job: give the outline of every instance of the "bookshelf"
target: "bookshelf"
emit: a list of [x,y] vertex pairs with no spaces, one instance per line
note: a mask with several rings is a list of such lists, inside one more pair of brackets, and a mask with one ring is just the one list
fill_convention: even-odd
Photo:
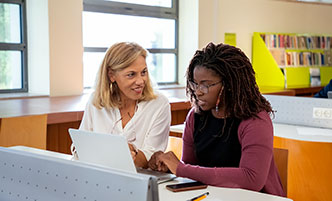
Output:
[[332,35],[323,35],[284,33],[269,33],[255,32],[253,36],[253,52],[252,59],[253,67],[256,73],[256,77],[259,87],[297,88],[304,87],[326,86],[332,77]]

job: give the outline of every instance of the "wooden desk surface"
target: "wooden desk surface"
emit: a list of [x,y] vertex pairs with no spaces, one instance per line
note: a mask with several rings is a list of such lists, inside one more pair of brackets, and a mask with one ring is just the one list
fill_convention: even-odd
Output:
[[271,95],[279,95],[294,96],[296,95],[294,90],[288,89],[284,89],[269,87],[262,87],[261,86],[260,91],[262,94]]
[[[20,99],[16,99],[0,100],[0,118],[4,118],[13,117],[34,115],[41,114],[48,114],[48,124],[54,124],[58,123],[78,121],[82,119],[84,109],[89,98],[91,94],[84,94],[82,95],[73,96],[53,97],[27,98]],[[191,107],[189,102],[188,102],[183,88],[173,89],[159,90],[168,97],[170,102],[172,111],[188,109]]]
[[[0,100],[0,118],[4,118],[13,117],[34,115],[43,114],[48,114],[47,124],[53,124],[77,121],[80,121],[82,118],[84,109],[89,98],[91,94],[84,94],[82,95],[71,96],[55,97],[46,97],[32,98],[12,99]],[[184,88],[177,88],[175,89],[164,89],[158,90],[162,93],[166,95],[169,99],[171,106],[171,111],[181,111],[188,110],[192,107],[186,96]],[[292,95],[294,95],[294,91],[288,90],[265,89],[261,91],[265,94]]]
[[294,91],[296,96],[304,96],[311,97],[318,92],[323,88],[323,86],[307,87],[303,86],[299,86],[297,87],[287,88],[288,90],[292,90]]

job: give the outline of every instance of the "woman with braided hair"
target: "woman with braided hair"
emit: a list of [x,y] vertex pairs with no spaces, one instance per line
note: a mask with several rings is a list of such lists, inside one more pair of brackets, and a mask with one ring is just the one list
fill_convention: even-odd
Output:
[[223,187],[242,188],[281,196],[285,196],[273,156],[273,128],[270,116],[273,112],[269,102],[259,92],[255,79],[255,74],[249,60],[241,50],[235,47],[223,44],[217,44],[209,43],[206,47],[196,52],[191,61],[186,73],[187,82],[186,91],[193,105],[187,116],[183,136],[183,146],[182,161],[178,160],[173,152],[163,153],[159,152],[154,154],[149,162],[149,168],[164,171],[170,171],[178,176],[193,179],[209,185]]

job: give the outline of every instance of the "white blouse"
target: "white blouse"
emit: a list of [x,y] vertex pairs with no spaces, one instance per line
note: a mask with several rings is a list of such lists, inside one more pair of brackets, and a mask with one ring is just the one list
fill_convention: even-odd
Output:
[[133,144],[144,153],[147,160],[149,160],[153,153],[157,151],[165,151],[167,146],[171,119],[170,105],[168,100],[162,93],[156,93],[157,98],[149,101],[142,101],[138,103],[136,112],[130,121],[122,129],[122,122],[119,108],[113,108],[109,110],[104,108],[98,109],[92,104],[93,94],[90,98],[86,106],[81,124],[79,129],[84,130],[93,131],[99,133],[109,133],[122,135],[126,137],[128,141]]

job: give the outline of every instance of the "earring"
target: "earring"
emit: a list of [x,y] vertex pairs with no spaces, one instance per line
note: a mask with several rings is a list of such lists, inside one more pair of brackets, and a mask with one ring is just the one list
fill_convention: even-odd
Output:
[[110,93],[113,94],[113,82],[111,82],[110,85]]
[[220,97],[219,95],[217,100],[215,109],[218,114],[219,111],[219,106],[218,106],[220,101]]
[[217,114],[219,111],[219,107],[220,99],[223,89],[223,87],[222,87],[218,95],[218,98],[216,102],[216,109],[215,107]]

